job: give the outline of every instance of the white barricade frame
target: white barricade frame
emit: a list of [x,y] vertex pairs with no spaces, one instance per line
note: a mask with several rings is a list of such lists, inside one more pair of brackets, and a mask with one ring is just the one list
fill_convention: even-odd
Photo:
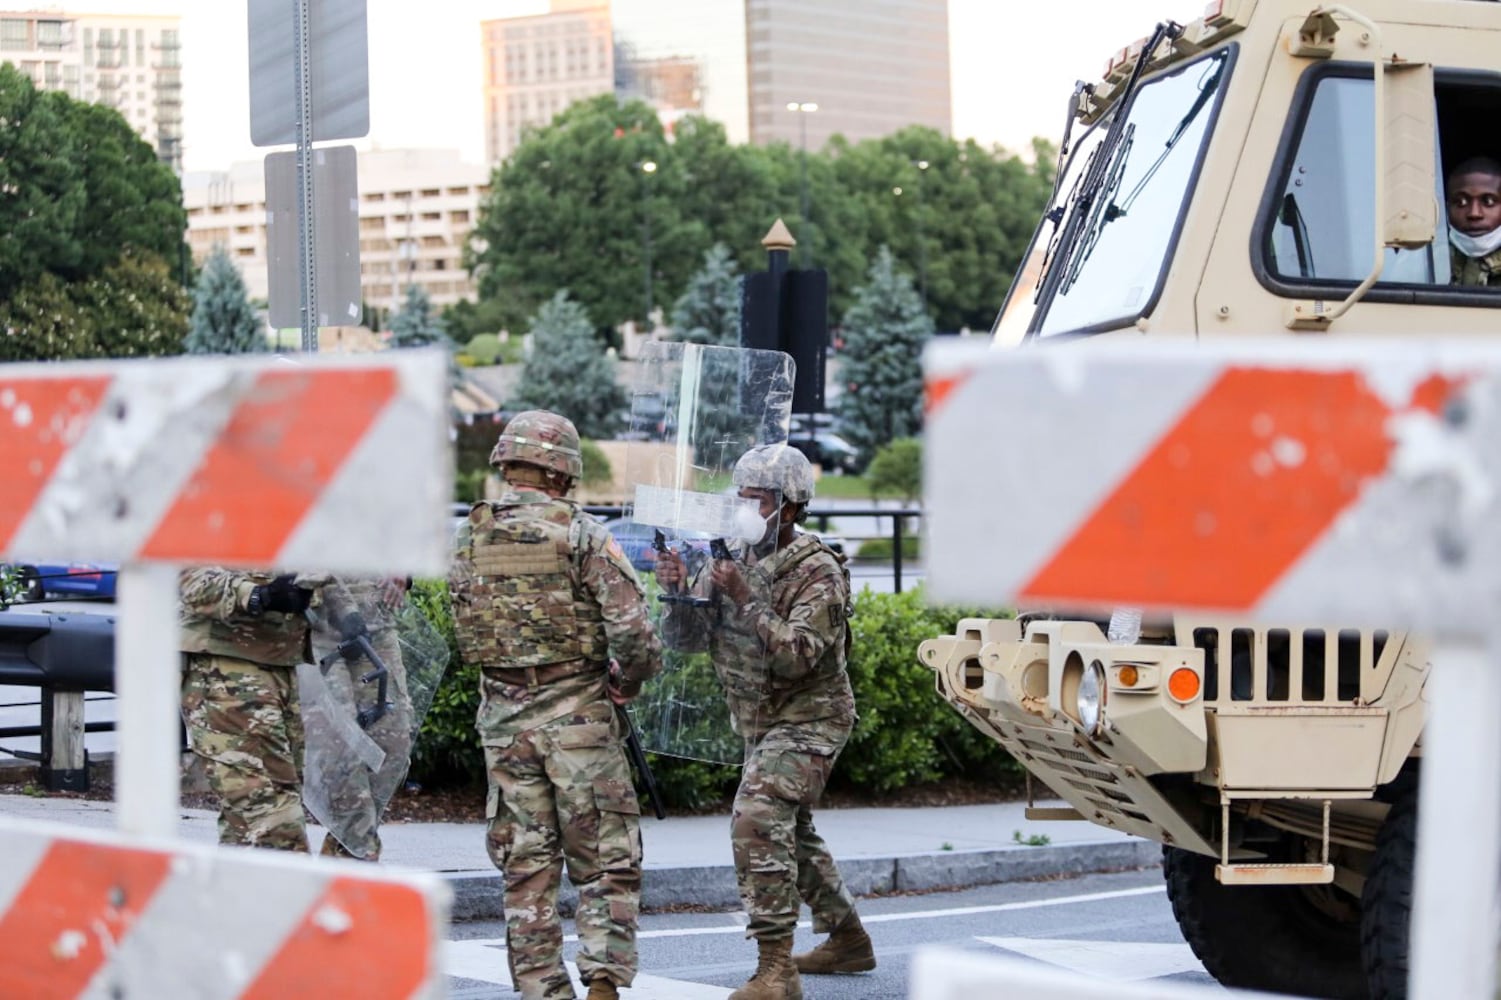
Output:
[[[924,461],[929,599],[990,606],[1029,602],[1082,610],[1128,606],[1233,614],[1243,618],[1320,618],[1425,631],[1436,639],[1420,801],[1411,955],[1411,995],[1417,1000],[1491,995],[1495,986],[1501,846],[1501,732],[1494,715],[1501,702],[1501,645],[1489,618],[1501,595],[1501,349],[1473,341],[1245,341],[1229,344],[1159,344],[1123,339],[1002,353],[974,345],[934,343],[924,359],[929,402]],[[1219,552],[1221,581],[1181,571],[1186,562],[1204,551]],[[1082,998],[1107,995],[1077,986],[1029,996]],[[946,962],[923,961],[923,974],[947,984]],[[957,997],[945,985],[913,996]]]

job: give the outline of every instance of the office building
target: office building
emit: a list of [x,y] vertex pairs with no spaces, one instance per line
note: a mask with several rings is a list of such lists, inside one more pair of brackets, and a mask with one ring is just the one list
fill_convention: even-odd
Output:
[[[806,130],[807,147],[815,150],[836,132],[853,141],[883,136],[913,124],[929,126],[947,135],[952,132],[947,0],[744,0],[747,46],[749,139],[757,143],[782,141],[799,146]],[[816,112],[789,110],[789,105],[817,105]]]
[[485,145],[487,163],[497,163],[509,157],[527,127],[543,126],[574,101],[615,91],[615,65],[608,0],[552,0],[549,13],[481,21],[484,79]]
[[155,149],[159,158],[180,173],[182,157],[182,90],[179,18],[168,16],[76,14],[34,11],[0,11],[0,61],[14,64],[41,89],[64,92],[74,99],[106,105],[119,111],[132,128]]
[[[362,296],[368,304],[385,309],[399,309],[409,283],[421,284],[437,309],[474,295],[474,288],[462,260],[463,249],[489,187],[488,169],[462,161],[455,150],[378,150],[358,153],[359,232]],[[195,260],[201,262],[216,245],[224,245],[241,270],[251,299],[266,299],[268,288],[264,162],[237,163],[227,171],[191,173],[183,178],[184,202],[188,216],[188,241]]]

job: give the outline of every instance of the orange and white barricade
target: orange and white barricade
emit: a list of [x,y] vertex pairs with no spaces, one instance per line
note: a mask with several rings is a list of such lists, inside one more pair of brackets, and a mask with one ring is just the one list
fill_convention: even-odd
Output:
[[[926,554],[930,600],[986,606],[1013,604],[1106,610],[1118,606],[1230,613],[1241,618],[1324,620],[1421,630],[1437,639],[1424,763],[1413,926],[1412,995],[1419,1000],[1492,995],[1495,978],[1501,839],[1500,645],[1492,622],[1501,592],[1501,350],[1466,342],[1265,341],[1232,345],[1153,344],[1124,338],[1005,353],[963,344],[935,344],[924,361],[929,407],[925,448]],[[913,996],[958,997],[941,986]],[[1068,997],[1106,996],[1082,985]]]
[[177,574],[182,565],[209,564],[376,574],[445,574],[451,472],[446,357],[440,350],[286,361],[268,356],[180,358],[98,363],[0,366],[0,557],[118,561],[116,662],[117,724],[116,789],[120,833],[102,838],[61,827],[0,820],[0,948],[0,996],[407,997],[439,995],[444,983],[433,958],[445,928],[449,892],[435,876],[386,876],[364,866],[258,852],[207,849],[174,842],[178,801],[179,680]]

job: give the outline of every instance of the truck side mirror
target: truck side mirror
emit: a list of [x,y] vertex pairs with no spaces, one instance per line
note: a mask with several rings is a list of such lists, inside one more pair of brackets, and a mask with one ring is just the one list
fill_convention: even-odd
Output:
[[1411,249],[1431,244],[1436,236],[1438,221],[1436,162],[1437,125],[1432,64],[1394,62],[1385,66],[1385,98],[1383,110],[1384,149],[1380,151],[1382,176],[1377,181],[1385,186],[1384,217],[1381,221],[1382,240],[1387,247]]

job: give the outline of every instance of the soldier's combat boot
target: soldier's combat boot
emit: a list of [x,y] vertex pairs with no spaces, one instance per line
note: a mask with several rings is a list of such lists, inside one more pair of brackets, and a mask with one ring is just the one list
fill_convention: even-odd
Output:
[[614,983],[608,979],[602,977],[594,979],[590,982],[589,989],[586,1000],[619,1000],[619,994]]
[[792,957],[799,974],[829,974],[865,972],[874,969],[877,965],[871,940],[862,925],[856,912],[852,912],[834,929],[827,939],[810,951]]
[[758,940],[759,958],[757,970],[746,985],[732,993],[729,1000],[802,1000],[803,994],[799,974],[791,959],[792,940],[788,938],[774,941]]

